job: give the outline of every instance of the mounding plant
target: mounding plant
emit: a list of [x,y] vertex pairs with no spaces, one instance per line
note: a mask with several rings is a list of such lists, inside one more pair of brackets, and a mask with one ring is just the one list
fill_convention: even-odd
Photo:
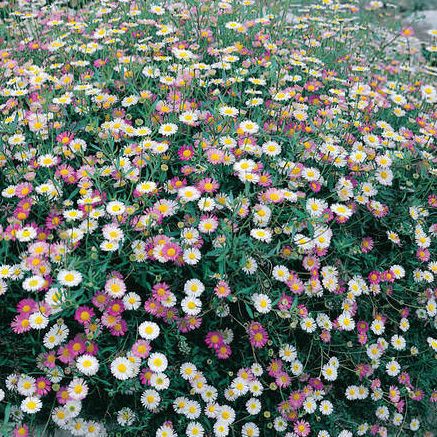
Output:
[[161,2],[104,0],[82,4],[79,10],[17,2],[2,14],[0,61],[0,300],[0,429],[4,436],[48,435],[58,427],[76,436],[244,436],[325,437],[426,435],[436,428],[436,272],[437,203],[436,176],[437,93],[432,75],[413,40],[413,29],[395,27],[394,10],[379,2],[325,0],[266,4],[255,0],[190,0]]

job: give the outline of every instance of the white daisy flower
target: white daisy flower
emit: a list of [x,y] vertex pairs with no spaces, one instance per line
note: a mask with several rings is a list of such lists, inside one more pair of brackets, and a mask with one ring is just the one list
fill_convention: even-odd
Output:
[[168,361],[165,355],[161,353],[157,352],[155,352],[150,355],[147,362],[148,363],[148,367],[154,372],[163,372],[167,369],[168,363]]
[[27,396],[21,403],[20,408],[24,413],[33,414],[34,414],[41,410],[42,406],[42,402],[41,401],[38,397],[32,396]]
[[154,322],[145,321],[138,326],[138,331],[140,336],[145,339],[148,340],[152,340],[156,339],[159,335],[160,334],[160,330],[159,325]]
[[94,375],[98,372],[99,368],[99,363],[97,359],[93,356],[89,354],[84,354],[77,358],[76,363],[76,365],[79,371],[85,375],[89,376],[93,376]]
[[141,397],[141,402],[144,407],[149,410],[153,410],[158,407],[159,404],[161,400],[161,398],[159,394],[156,390],[150,389],[144,391]]
[[253,228],[255,229],[251,229],[250,234],[254,239],[264,242],[269,243],[272,241],[272,234],[270,230],[265,228],[266,229],[260,228]]
[[123,202],[117,201],[110,201],[106,206],[106,211],[112,216],[116,216],[121,215],[126,211],[126,207]]
[[161,135],[166,136],[171,136],[175,134],[178,130],[178,126],[176,124],[172,123],[167,123],[161,125],[158,131]]
[[133,377],[135,372],[131,361],[127,358],[123,357],[119,357],[112,361],[110,366],[111,372],[117,380],[125,380],[129,379]]
[[272,303],[270,298],[265,294],[261,294],[255,293],[257,294],[252,295],[252,300],[257,311],[262,314],[266,314],[270,312],[272,308]]
[[80,272],[73,270],[60,270],[58,273],[57,278],[58,282],[62,285],[68,287],[75,287],[81,283],[82,281],[82,275]]

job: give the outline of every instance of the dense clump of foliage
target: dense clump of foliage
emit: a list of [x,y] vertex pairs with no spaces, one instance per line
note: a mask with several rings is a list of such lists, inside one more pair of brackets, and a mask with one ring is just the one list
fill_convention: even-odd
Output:
[[[77,435],[213,436],[282,436],[423,435],[433,429],[433,408],[437,400],[435,363],[436,353],[437,196],[436,183],[437,92],[431,75],[413,42],[412,28],[392,29],[389,22],[395,10],[377,1],[348,3],[326,0],[268,7],[254,0],[150,2],[117,0],[86,3],[78,12],[66,6],[35,8],[35,3],[19,2],[12,8],[4,8],[0,57],[0,184],[1,198],[0,237],[0,406],[3,435],[25,436],[60,428]],[[434,41],[426,53],[435,56]]]

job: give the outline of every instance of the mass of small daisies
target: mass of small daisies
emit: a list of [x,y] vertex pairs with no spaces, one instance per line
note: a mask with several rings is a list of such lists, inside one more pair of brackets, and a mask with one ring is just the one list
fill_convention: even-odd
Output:
[[[413,43],[413,28],[390,28],[397,7],[376,1],[307,0],[298,4],[268,6],[256,0],[190,0],[155,2],[140,0],[101,0],[87,3],[81,9],[23,1],[11,8],[2,3],[0,63],[0,434],[7,436],[47,435],[58,427],[75,436],[237,437],[280,436],[287,437],[424,436],[436,427],[437,377],[437,251],[437,92],[434,73]],[[426,45],[431,59],[436,50],[437,30],[431,30]]]

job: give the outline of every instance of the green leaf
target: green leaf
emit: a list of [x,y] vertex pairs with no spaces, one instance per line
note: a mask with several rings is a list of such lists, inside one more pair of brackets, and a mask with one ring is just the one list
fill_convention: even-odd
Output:
[[8,423],[10,414],[11,406],[12,405],[8,403],[5,408],[5,412],[4,423],[6,425]]
[[251,319],[254,319],[254,315],[253,312],[248,303],[245,303],[245,307],[248,314]]

